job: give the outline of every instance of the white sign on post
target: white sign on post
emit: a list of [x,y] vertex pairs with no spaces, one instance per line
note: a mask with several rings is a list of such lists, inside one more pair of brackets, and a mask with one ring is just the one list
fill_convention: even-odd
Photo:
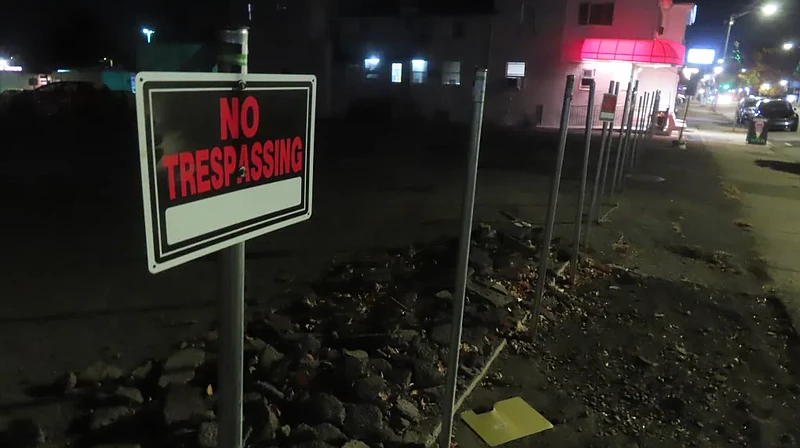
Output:
[[256,74],[143,72],[136,75],[136,101],[148,264],[151,273],[160,272],[244,241],[308,219],[312,212],[313,160],[316,90],[316,77],[309,75],[274,75]]

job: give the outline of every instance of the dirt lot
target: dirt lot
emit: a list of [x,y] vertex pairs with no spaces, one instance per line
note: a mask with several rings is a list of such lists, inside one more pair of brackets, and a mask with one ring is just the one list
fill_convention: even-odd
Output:
[[[595,229],[593,257],[643,269],[647,274],[658,270],[662,260],[669,264],[667,281],[647,278],[621,285],[604,276],[584,287],[598,294],[582,293],[559,308],[554,302],[536,350],[524,346],[498,369],[506,377],[519,379],[515,386],[533,394],[546,381],[555,406],[567,395],[580,412],[553,419],[563,424],[544,438],[573,431],[549,446],[566,446],[581,420],[597,431],[581,430],[603,441],[622,434],[643,446],[654,446],[631,421],[632,416],[650,422],[648,433],[676,446],[691,435],[738,442],[741,434],[755,446],[757,437],[740,431],[744,422],[781,443],[792,434],[788,411],[779,411],[773,399],[753,397],[764,388],[757,383],[771,373],[777,387],[796,394],[788,369],[794,369],[788,330],[780,314],[763,295],[744,296],[738,291],[759,291],[760,281],[748,268],[742,255],[750,252],[750,238],[732,223],[737,210],[705,180],[714,168],[697,157],[690,166],[672,153],[657,152],[641,169],[668,179],[661,184],[629,182],[625,201],[611,216],[612,221]],[[101,184],[76,187],[55,184],[43,189],[23,189],[12,205],[14,239],[8,248],[16,269],[3,273],[2,312],[0,371],[0,403],[4,417],[34,416],[45,435],[64,434],[75,412],[74,402],[57,397],[35,398],[26,393],[27,386],[47,384],[69,372],[80,373],[100,359],[131,373],[145,359],[161,360],[206,338],[214,313],[215,262],[207,259],[155,276],[145,272],[140,205],[134,178],[123,162],[119,176],[104,177]],[[341,128],[320,140],[313,220],[248,243],[247,297],[253,313],[270,305],[291,284],[327,279],[332,259],[349,260],[375,250],[406,247],[456,233],[460,213],[465,129],[405,128],[361,136],[356,147],[341,145]],[[487,130],[482,152],[476,218],[500,226],[509,222],[498,213],[504,210],[535,224],[543,218],[554,155],[555,134],[518,134]],[[573,135],[567,157],[556,233],[571,235],[581,135]],[[726,250],[732,257],[718,266],[704,255]],[[681,248],[701,247],[698,257],[687,256]],[[681,282],[681,276],[709,285],[700,287]],[[734,292],[722,292],[719,285],[729,282]],[[316,353],[313,361],[336,363]],[[520,366],[532,364],[539,368],[533,374]],[[667,166],[672,172],[656,173],[655,166]],[[757,361],[763,369],[748,368],[747,361]],[[692,196],[701,185],[708,196]],[[549,414],[548,407],[531,402]],[[381,356],[369,351],[369,360]]]

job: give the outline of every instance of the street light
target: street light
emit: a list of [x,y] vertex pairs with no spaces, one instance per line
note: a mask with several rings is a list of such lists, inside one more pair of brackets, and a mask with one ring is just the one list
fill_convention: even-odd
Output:
[[786,87],[788,84],[788,80],[784,79],[780,81],[780,84],[782,87]]
[[767,16],[769,16],[773,15],[778,12],[779,8],[777,4],[771,3],[772,4],[767,4],[763,6],[762,7],[762,13]]
[[747,69],[746,68],[742,68],[741,71],[741,73],[746,73],[747,71]]
[[760,86],[760,90],[766,91],[767,90],[771,89],[771,84],[769,83],[764,83]]
[[146,36],[147,43],[151,43],[151,38],[154,33],[155,35],[155,30],[154,30],[147,28],[142,28],[141,32]]
[[[727,59],[727,53],[729,42],[730,37],[731,29],[736,20],[755,11],[755,7],[744,12],[733,14],[731,14],[728,20],[727,27],[727,31],[725,43],[723,52],[722,57]],[[764,16],[771,16],[777,13],[779,9],[778,5],[773,3],[769,3],[762,6],[760,10]]]
[[792,50],[794,47],[794,43],[792,42],[787,42],[782,45],[782,49],[786,51]]
[[715,66],[713,70],[715,75],[718,75],[722,73],[723,71],[724,70],[722,66]]

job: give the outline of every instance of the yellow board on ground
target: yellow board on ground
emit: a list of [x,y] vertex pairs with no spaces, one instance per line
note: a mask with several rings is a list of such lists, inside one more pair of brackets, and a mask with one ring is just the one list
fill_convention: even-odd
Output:
[[489,446],[493,447],[553,428],[552,424],[538,412],[519,397],[515,397],[495,403],[493,410],[482,414],[477,414],[473,411],[465,411],[460,415],[466,424],[482,438]]

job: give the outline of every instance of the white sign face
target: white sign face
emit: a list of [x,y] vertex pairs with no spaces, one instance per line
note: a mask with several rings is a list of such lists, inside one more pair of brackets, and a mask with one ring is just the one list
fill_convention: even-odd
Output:
[[150,272],[157,273],[241,242],[308,219],[312,213],[313,160],[316,89],[316,77],[308,75],[266,75],[260,74],[143,72],[136,75],[136,100],[148,265]]
[[699,49],[693,48],[688,50],[686,58],[686,62],[689,64],[702,65],[710,65],[715,63],[715,50],[711,49]]

